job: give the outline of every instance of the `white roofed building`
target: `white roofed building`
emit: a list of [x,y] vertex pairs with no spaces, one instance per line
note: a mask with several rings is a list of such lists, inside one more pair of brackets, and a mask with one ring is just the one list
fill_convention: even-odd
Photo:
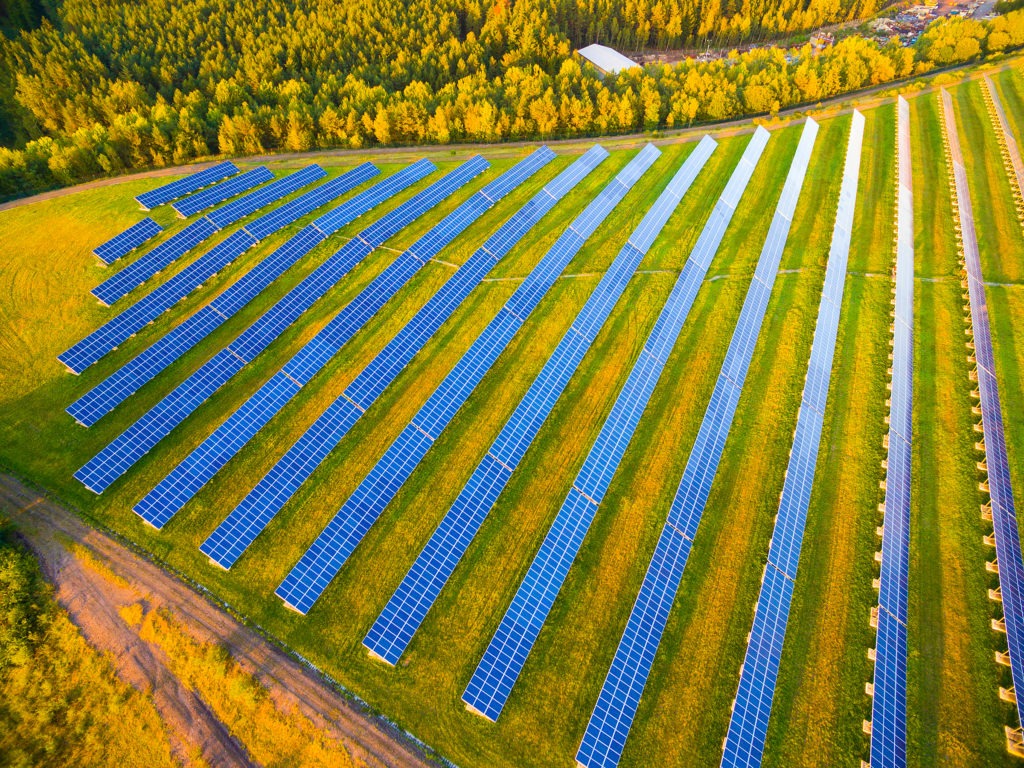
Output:
[[606,74],[616,74],[625,70],[640,66],[639,64],[613,49],[599,44],[594,44],[578,49],[577,53],[585,59],[596,66],[599,70]]

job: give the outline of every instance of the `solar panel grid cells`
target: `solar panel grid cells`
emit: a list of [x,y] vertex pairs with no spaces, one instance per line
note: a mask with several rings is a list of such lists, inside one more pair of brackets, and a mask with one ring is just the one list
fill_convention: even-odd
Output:
[[[358,513],[358,520],[347,537],[338,537],[330,532],[339,520],[347,516],[349,505],[360,493],[358,489],[317,540],[317,546],[311,547],[276,592],[289,605],[304,613],[320,595],[305,591],[297,598],[295,584],[302,582],[304,571],[313,570],[324,575],[317,579],[326,586],[340,568],[366,531],[407,478],[421,457],[410,463],[401,459],[409,453],[406,442],[416,442],[425,452],[429,446],[420,444],[418,434],[432,441],[444,428],[547,290],[585,241],[579,234],[579,227],[592,232],[604,217],[625,194],[625,187],[608,184],[593,202],[583,211],[509,300],[430,398],[364,483],[370,482],[379,466],[393,465],[396,469],[388,486],[390,493],[376,496],[373,505],[368,505]],[[619,173],[618,178],[635,178],[653,163],[659,153],[645,148]]]
[[[817,124],[808,118],[788,174],[783,190],[734,334],[663,531],[596,706],[576,760],[587,766],[617,765],[630,728],[687,561],[690,545],[696,533],[729,431],[764,314],[817,133]],[[628,684],[621,669],[629,663]],[[601,743],[608,747],[596,753],[593,745]]]
[[436,166],[428,160],[421,159],[379,182],[351,200],[317,218],[312,224],[326,235],[331,235],[363,214],[424,178],[436,170]]
[[[1001,402],[995,370],[988,310],[969,187],[960,147],[952,101],[944,89],[941,94],[945,133],[953,162],[955,203],[958,209],[965,269],[967,273],[968,292],[982,419],[990,504],[995,537],[999,582],[1014,690],[1024,690],[1024,659],[1024,568],[1006,445]],[[1024,724],[1024,696],[1017,696],[1018,721]]]
[[124,256],[162,231],[162,227],[151,218],[147,217],[133,225],[110,240],[96,247],[93,252],[104,264],[108,265]]
[[[437,225],[368,286],[301,350],[284,368],[284,374],[300,385],[305,384],[338,350],[411,276],[424,263],[423,257],[429,258],[493,204],[487,200],[482,208],[480,202],[485,199],[477,194]],[[413,211],[440,199],[439,194],[461,186],[487,166],[487,162],[477,157],[464,164],[406,204]],[[205,462],[201,472],[190,466],[188,459],[171,473],[158,487],[156,492],[171,495],[180,502],[182,495],[176,487],[179,475],[197,491],[230,457],[222,454],[220,462]],[[248,413],[245,420],[248,440],[273,417],[273,412],[265,412],[259,420]],[[373,241],[386,235],[396,224],[392,223],[375,229],[377,234],[348,243],[343,250],[365,247],[365,238]],[[537,169],[525,160],[502,176],[523,179]],[[241,414],[236,413],[206,440],[219,442],[222,429],[233,435],[239,428],[232,421]],[[397,223],[409,218],[403,207],[390,214]],[[422,255],[418,258],[410,255],[414,248]]]
[[226,161],[197,172],[178,180],[139,195],[135,198],[144,209],[148,210],[232,175],[239,172],[232,162]]
[[109,306],[165,268],[197,245],[215,234],[217,228],[204,217],[194,222],[130,264],[125,267],[92,289],[91,293],[103,303]]
[[[419,621],[434,601],[509,478],[535,437],[644,256],[632,243],[637,232],[646,250],[651,244],[714,149],[715,143],[708,139],[688,158],[625,245],[494,442],[449,514],[458,519],[462,536],[451,536],[445,517],[421,556],[430,559],[429,565],[417,560],[408,578],[419,580],[417,573],[430,572],[432,581],[425,592],[422,584],[406,586],[404,581],[364,641],[370,650],[387,660],[389,654],[401,654],[418,627],[407,619],[411,610],[408,604],[415,601],[422,609]],[[488,494],[477,493],[480,487],[500,467],[504,476],[499,486],[490,481]],[[403,642],[392,636],[399,631],[405,636]],[[386,626],[387,622],[400,619],[400,625]]]
[[238,221],[266,206],[278,201],[307,185],[325,177],[327,173],[319,166],[315,164],[287,175],[261,188],[209,213],[206,217],[220,229]]
[[886,487],[883,524],[881,572],[879,582],[878,634],[875,653],[870,760],[874,768],[895,768],[906,764],[906,637],[909,546],[911,459],[912,365],[913,228],[909,120],[909,105],[901,96],[897,109],[897,225],[896,290]]
[[1011,173],[1010,180],[1015,192],[1019,195],[1024,194],[1024,163],[1021,156],[1019,146],[1015,139],[997,89],[989,76],[985,74],[983,81],[996,116],[996,126],[1010,164]]
[[[240,363],[247,362],[246,353],[253,355],[270,341],[275,321],[280,330],[292,321],[286,318],[290,312],[293,320],[301,311],[301,302],[312,302],[316,297],[310,295],[310,287],[325,292],[333,270],[342,269],[336,280],[352,265],[339,256],[343,250],[330,259],[302,282],[229,347],[196,372],[165,399],[169,403],[177,398],[176,393],[197,390],[212,392],[225,381],[220,378],[223,368],[222,359],[225,355]],[[136,429],[135,425],[110,444],[75,476],[92,477],[92,469],[113,456],[126,451],[136,458],[140,457],[182,420],[205,398],[201,398],[184,409],[179,404],[169,410],[144,430]],[[431,170],[433,165],[421,161],[389,178],[399,180],[386,186],[389,194],[413,183]],[[347,245],[365,256],[368,248],[362,241],[354,240]],[[90,488],[106,487],[113,479],[107,479],[102,483],[90,479]],[[358,209],[349,208],[345,215],[358,216]],[[163,407],[159,403],[143,420]],[[331,221],[338,222],[340,218],[337,214]],[[120,467],[118,475],[128,468]],[[246,234],[242,231],[235,235]]]
[[265,166],[260,166],[173,203],[171,207],[175,210],[180,217],[187,217],[205,210],[241,193],[272,180],[274,175]]
[[212,301],[118,370],[68,407],[67,412],[85,426],[90,426],[161,372],[246,304],[323,239],[324,235],[313,227],[306,227]]
[[760,765],[764,747],[789,610],[812,488],[834,351],[850,241],[850,236],[859,172],[864,120],[860,113],[854,112],[831,246],[797,424],[763,580],[723,753],[722,766]]

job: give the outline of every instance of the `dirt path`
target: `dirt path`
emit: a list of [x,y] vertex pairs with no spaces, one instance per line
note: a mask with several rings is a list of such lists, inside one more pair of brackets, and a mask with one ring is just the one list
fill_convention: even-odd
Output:
[[[317,725],[347,744],[355,764],[378,768],[435,765],[419,754],[412,744],[387,733],[381,724],[324,683],[311,671],[159,567],[135,554],[109,536],[86,525],[78,516],[46,500],[11,476],[0,474],[0,504],[38,557],[44,574],[56,586],[57,598],[92,645],[112,655],[119,676],[140,690],[150,690],[158,711],[172,737],[172,749],[185,763],[198,746],[204,760],[212,766],[252,766],[243,749],[195,693],[186,689],[167,667],[162,651],[140,639],[122,620],[117,609],[143,599],[149,608],[167,607],[200,641],[223,643],[245,670],[256,675],[278,703],[296,706]],[[64,546],[68,540],[84,547],[115,574],[131,584],[125,588],[85,566]]]
[[[684,128],[660,130],[660,138],[655,139],[644,133],[589,137],[473,144],[425,145],[397,147],[376,147],[356,150],[332,149],[262,155],[234,158],[237,163],[252,164],[267,162],[294,162],[329,157],[389,156],[395,163],[419,158],[425,150],[434,153],[452,152],[466,155],[483,150],[506,150],[491,153],[491,157],[518,156],[520,147],[546,144],[564,151],[577,149],[581,152],[598,142],[608,149],[628,149],[638,147],[649,142],[658,145],[697,140],[706,133],[722,138],[749,133],[756,129],[755,119],[765,116],[752,115],[716,123],[706,123]],[[811,104],[800,104],[780,111],[771,124],[775,129],[801,120],[808,111],[819,119],[849,111],[855,106],[861,110],[870,109],[895,100],[895,96],[876,96],[905,85],[914,80],[917,76],[838,95],[834,98]],[[0,212],[10,209],[87,190],[133,180],[189,173],[225,159],[221,157],[185,166],[170,167],[99,179],[1,203]],[[996,66],[983,68],[965,74],[965,80],[973,80],[997,73],[1012,66],[1012,62],[1004,62]],[[978,61],[926,73],[925,78],[979,66]],[[904,96],[911,98],[936,92],[942,86],[931,85]]]

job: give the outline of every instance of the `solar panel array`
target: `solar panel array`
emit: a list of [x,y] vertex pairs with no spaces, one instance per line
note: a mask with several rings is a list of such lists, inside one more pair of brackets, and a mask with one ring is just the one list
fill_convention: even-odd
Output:
[[622,249],[497,437],[462,491],[365,637],[364,644],[374,655],[392,665],[396,664],[497,500],[607,319],[645,254],[716,147],[716,143],[706,135],[674,176]]
[[[158,317],[257,243],[258,239],[249,233],[246,226],[232,234],[130,307],[124,310],[58,357],[72,372],[79,373],[102,357]],[[266,231],[260,218],[251,224],[259,231]],[[274,212],[273,217],[278,226],[289,224]],[[301,215],[301,208],[292,208],[291,213]],[[205,218],[195,223],[193,227],[207,220]]]
[[365,534],[472,392],[572,258],[660,153],[648,144],[600,193],[561,235],[540,264],[520,286],[428,400],[288,575],[276,592],[289,606],[304,613],[309,610]]
[[864,125],[864,116],[855,110],[853,114],[837,211],[813,340],[795,433],[765,570],[724,748],[722,765],[731,768],[759,766],[762,759],[809,505],[823,425],[840,317],[857,192]]
[[215,532],[208,544],[218,546],[217,563],[229,568],[378,397],[450,317],[499,260],[574,187],[608,155],[602,148],[594,147],[550,182],[491,236],[456,272],[349,385],[340,397],[316,420]]
[[995,117],[997,137],[1004,157],[1017,205],[1019,217],[1024,224],[1024,162],[1021,157],[1019,147],[1009,123],[1001,100],[994,84],[989,76],[985,75],[983,79],[987,101]]
[[966,275],[982,423],[984,431],[984,445],[991,513],[995,536],[996,559],[1011,673],[1019,722],[1024,724],[1024,567],[1006,444],[1004,424],[992,345],[990,322],[967,174],[958,138],[952,101],[944,89],[941,94],[945,135],[953,172],[955,202]]
[[[242,219],[263,207],[279,200],[326,175],[322,168],[314,164],[280,179],[225,206],[210,213],[123,269],[93,289],[92,293],[104,303],[110,305],[162,270],[186,252],[216,232]],[[261,224],[261,230],[267,234],[282,226],[276,223],[279,216]],[[250,231],[257,240],[266,235]]]
[[[69,406],[66,411],[84,426],[91,426],[237,312],[329,235],[313,222],[301,230],[201,309]],[[258,240],[341,196],[380,172],[370,163],[364,163],[263,216],[244,228]],[[392,192],[377,185],[335,209],[345,213],[342,217],[331,211],[333,221],[347,223],[390,196]]]
[[103,263],[108,265],[124,256],[162,231],[162,227],[151,218],[148,217],[133,225],[115,237],[95,248],[93,252]]
[[[131,466],[212,394],[251,361],[358,263],[383,242],[456,190],[449,174],[363,230],[308,276],[224,349],[209,360],[76,473],[76,478],[98,494]],[[411,185],[434,170],[433,163],[422,160],[382,182],[381,186],[398,189]],[[333,211],[320,219],[332,220]]]
[[273,174],[264,166],[260,166],[189,196],[172,204],[172,208],[183,218],[200,212],[273,179]]
[[[506,194],[555,156],[545,146],[473,195],[409,248],[368,285],[284,366],[136,505],[135,511],[156,527],[161,527],[253,437],[341,348],[420,268]],[[490,164],[478,155],[453,172],[468,181],[486,170]],[[228,568],[216,555],[210,554],[213,560]]]
[[758,128],[710,216],[627,381],[536,556],[462,698],[484,717],[496,720],[543,625],[633,433],[684,322],[736,206],[767,141],[768,132]]
[[587,767],[617,766],[659,645],[720,460],[764,318],[817,132],[817,123],[807,119],[732,339],[673,504],[585,733],[576,760]]
[[140,194],[135,198],[143,208],[148,210],[171,201],[239,172],[237,168],[230,160],[215,165],[145,193]]
[[218,228],[205,217],[193,222],[161,243],[138,259],[117,272],[92,289],[91,293],[102,303],[109,306],[216,233]]
[[895,291],[891,389],[879,597],[871,730],[870,763],[874,768],[893,768],[906,765],[906,689],[912,414],[913,362],[913,276],[914,270],[912,172],[910,149],[909,104],[900,96],[897,107],[897,191]]

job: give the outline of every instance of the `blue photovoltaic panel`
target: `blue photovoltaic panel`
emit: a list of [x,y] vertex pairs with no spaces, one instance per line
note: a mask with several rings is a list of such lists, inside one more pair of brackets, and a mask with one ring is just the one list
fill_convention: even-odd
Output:
[[283,177],[235,201],[210,212],[207,216],[220,230],[240,220],[264,207],[280,200],[306,186],[325,177],[326,173],[319,165],[313,164]]
[[[161,286],[57,358],[77,373],[94,362],[164,312],[235,258],[240,253],[233,249],[241,239],[248,238],[255,242],[244,227]],[[406,170],[417,176],[426,170],[417,164],[380,183],[373,189],[388,190],[401,185],[410,177]],[[324,232],[321,220],[336,222],[352,214],[347,203],[315,220],[312,225]],[[252,224],[258,225],[262,218]]]
[[408,425],[289,574],[276,592],[288,605],[303,613],[307,612],[380,514],[425,455],[431,443],[439,436],[566,266],[601,222],[660,153],[649,144],[618,174],[561,235],[540,263],[514,293]]
[[751,768],[761,764],[784,640],[815,471],[839,324],[859,175],[864,124],[862,114],[854,110],[831,246],[795,434],[765,570],[723,753],[722,765],[728,768]]
[[[590,768],[617,766],[661,639],[713,481],[732,422],[767,307],[817,132],[817,124],[809,118],[805,125],[726,356],[665,525],[578,751],[577,762]],[[489,699],[501,699],[505,691],[500,687],[491,692]],[[486,669],[487,679],[496,674]]]
[[[995,538],[999,582],[1014,690],[1024,692],[1024,566],[1009,466],[1000,396],[993,352],[989,316],[967,175],[956,130],[952,101],[943,89],[942,98],[947,138],[952,162],[969,298],[982,420],[990,502]],[[1024,725],[1024,693],[1016,696],[1018,719]],[[1010,142],[1010,132],[999,104],[1000,120]],[[992,95],[998,106],[998,97],[992,87]],[[1019,166],[1019,154],[1013,165]],[[1024,180],[1018,171],[1018,182]]]
[[505,425],[462,491],[365,637],[364,643],[371,653],[392,665],[396,664],[497,500],[609,316],[643,257],[714,150],[716,143],[709,137],[705,137],[677,172],[622,249]]
[[[253,359],[357,264],[384,241],[455,190],[442,188],[436,182],[362,231],[288,293],[223,350],[201,367],[75,474],[76,478],[98,494],[130,467],[242,367]],[[427,161],[420,161],[377,185],[386,189],[397,190],[409,186],[430,173],[435,167]],[[336,222],[338,218],[330,212],[314,222],[313,227],[322,221]]]
[[238,173],[236,166],[231,161],[226,161],[192,174],[186,177],[162,186],[148,192],[138,195],[135,199],[147,210],[166,203]]
[[911,463],[912,432],[914,232],[909,104],[900,96],[897,106],[897,142],[896,293],[893,329],[892,370],[889,422],[879,599],[872,709],[870,764],[875,768],[901,768],[906,765],[906,687]]
[[679,333],[742,193],[767,142],[768,132],[758,128],[703,229],[678,280],[609,415],[580,472],[505,615],[462,699],[489,718],[496,720],[539,633],[637,425]]
[[265,166],[260,166],[209,188],[178,201],[172,204],[172,208],[183,218],[200,212],[273,179],[273,174]]
[[92,294],[109,305],[143,283],[213,233],[294,192],[298,189],[324,176],[325,172],[319,166],[313,165],[292,174],[245,196],[222,208],[216,210],[194,223],[159,247],[148,253],[93,289]]
[[108,241],[95,248],[93,252],[102,262],[108,265],[124,256],[162,231],[162,227],[151,218],[147,217]]
[[[426,262],[494,204],[478,191],[415,243],[367,286],[324,328],[299,351],[277,376],[297,384],[295,391],[309,381],[341,348]],[[159,528],[174,514],[284,406],[288,399],[266,399],[260,389],[251,400],[262,401],[262,407],[247,402],[205,440],[154,489],[136,505],[135,511]],[[447,176],[443,184],[466,183],[490,166],[478,155]],[[538,167],[531,162],[520,164],[507,173],[525,179],[523,165],[530,174]],[[230,564],[211,554],[211,558],[227,568]],[[273,378],[264,387],[277,387]]]
[[110,305],[143,283],[151,277],[216,233],[217,227],[205,217],[193,222],[92,289],[91,293],[104,304]]
[[983,82],[990,99],[996,118],[996,127],[1010,165],[1010,178],[1011,186],[1017,195],[1024,195],[1024,162],[1021,157],[1020,150],[1008,121],[1003,105],[996,88],[990,77],[985,74]]
[[[328,236],[314,225],[308,225],[268,256],[211,302],[68,407],[67,412],[85,426],[90,426],[150,380],[244,306]],[[379,172],[372,164],[365,163],[307,193],[247,225],[244,229],[259,240],[344,194]],[[366,205],[367,197],[379,198],[371,188],[340,207],[347,208],[353,218],[358,214],[358,209]]]
[[[217,537],[219,563],[227,568],[259,533],[337,444],[352,425],[455,311],[495,264],[572,188],[608,155],[602,148],[594,147],[559,175],[503,225],[436,293],[352,382],[345,391],[313,424],[231,514]],[[153,514],[157,522],[167,512]],[[489,194],[498,194],[488,185]]]

